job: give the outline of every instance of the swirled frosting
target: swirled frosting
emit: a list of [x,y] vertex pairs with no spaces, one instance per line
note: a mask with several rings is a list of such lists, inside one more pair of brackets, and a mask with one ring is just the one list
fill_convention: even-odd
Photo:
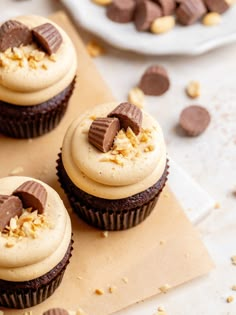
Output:
[[[77,59],[74,47],[69,37],[59,26],[45,18],[37,16],[21,16],[14,19],[21,22],[30,28],[32,28],[48,22],[54,25],[62,35],[63,41],[60,47],[56,53],[52,58],[46,54],[37,62],[33,63],[33,68],[31,63],[23,63],[24,57],[22,60],[21,66],[17,57],[7,59],[7,66],[0,66],[0,100],[17,105],[35,105],[48,100],[64,90],[72,81],[76,73],[77,65]],[[21,50],[16,52],[21,55],[31,52],[37,52],[37,48],[34,43],[20,48]],[[3,52],[0,59],[5,57]]]
[[[39,277],[45,274],[55,267],[63,258],[67,250],[71,240],[71,225],[69,216],[62,201],[56,191],[46,184],[40,181],[33,179],[41,184],[47,189],[47,203],[44,211],[45,217],[50,227],[40,230],[39,230],[37,238],[25,237],[14,241],[14,246],[8,248],[6,245],[7,242],[11,241],[12,237],[5,238],[2,233],[0,237],[0,279],[10,281],[18,282],[31,280]],[[25,181],[32,180],[32,178],[13,176],[0,179],[0,194],[6,195],[10,194]]]
[[[143,191],[155,184],[161,177],[164,171],[166,163],[166,148],[162,131],[160,125],[147,113],[143,111],[143,118],[142,129],[137,148],[128,149],[129,153],[124,156],[121,154],[115,155],[115,150],[107,153],[103,153],[98,150],[88,142],[88,131],[93,119],[97,117],[105,117],[119,104],[115,103],[110,103],[95,107],[92,111],[87,112],[81,117],[73,122],[69,128],[65,136],[62,149],[62,161],[68,175],[74,184],[82,190],[90,194],[102,198],[111,199],[119,199],[127,197]],[[147,140],[145,142],[142,137]]]

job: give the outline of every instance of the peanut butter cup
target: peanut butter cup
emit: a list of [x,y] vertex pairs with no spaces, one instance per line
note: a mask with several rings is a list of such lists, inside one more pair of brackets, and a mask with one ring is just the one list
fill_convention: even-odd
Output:
[[134,18],[134,14],[136,7],[136,1],[134,0],[113,0],[110,5],[107,6],[107,9],[106,14],[109,19],[115,22],[122,23],[126,23],[131,22]]

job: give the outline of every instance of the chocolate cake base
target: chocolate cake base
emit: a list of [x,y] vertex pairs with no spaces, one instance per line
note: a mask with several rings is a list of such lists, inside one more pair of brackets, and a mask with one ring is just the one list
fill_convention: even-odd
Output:
[[146,218],[147,218],[155,206],[160,194],[164,187],[167,180],[168,172],[169,167],[167,163],[161,179],[152,186],[144,191],[129,197],[115,200],[105,199],[93,196],[81,190],[72,182],[67,174],[63,164],[61,154],[59,154],[59,158],[57,161],[57,175],[62,188],[63,188],[69,200],[71,207],[79,217],[89,224],[103,230],[124,230],[135,226],[140,223]]
[[20,106],[4,102],[0,100],[0,131],[3,135],[15,138],[32,138],[40,136],[49,132],[55,128],[59,124],[65,113],[68,106],[68,102],[71,95],[73,91],[75,84],[75,77],[70,85],[60,93],[49,100],[40,104],[31,106]]
[[50,271],[46,274],[38,278],[29,281],[21,282],[15,282],[0,280],[0,307],[19,309],[27,308],[39,304],[51,296],[54,292],[59,286],[61,282],[66,268],[69,263],[71,256],[72,248],[73,241],[72,240],[63,259]]

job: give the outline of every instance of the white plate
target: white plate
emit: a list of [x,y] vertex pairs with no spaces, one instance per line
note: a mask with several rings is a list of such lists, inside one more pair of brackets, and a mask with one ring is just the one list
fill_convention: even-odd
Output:
[[105,15],[105,8],[95,4],[90,0],[61,0],[70,11],[74,18],[82,27],[98,36],[112,45],[118,48],[132,51],[144,54],[157,55],[197,55],[205,52],[217,47],[236,41],[236,5],[222,15],[222,24],[210,27],[203,26],[200,22],[188,27],[177,25],[174,30],[166,34],[160,35],[154,35],[150,33],[145,33],[137,32],[133,23],[123,24],[115,23],[109,20]]

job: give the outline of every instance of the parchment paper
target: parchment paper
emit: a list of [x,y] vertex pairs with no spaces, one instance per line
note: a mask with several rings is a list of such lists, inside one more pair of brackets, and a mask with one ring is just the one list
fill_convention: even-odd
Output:
[[[171,191],[167,186],[154,211],[144,223],[128,231],[116,232],[110,232],[107,237],[102,237],[100,231],[90,227],[71,214],[75,242],[73,256],[60,288],[50,298],[40,305],[32,308],[33,315],[40,315],[44,311],[52,307],[63,307],[71,310],[75,310],[81,307],[90,315],[106,315],[122,309],[134,303],[160,293],[160,287],[168,285],[172,288],[209,272],[213,266],[212,261],[207,252],[196,231],[186,217]],[[67,113],[60,125],[53,131],[47,135],[33,140],[16,140],[0,136],[0,177],[7,176],[11,173],[38,178],[48,183],[59,192],[68,207],[68,202],[57,182],[55,170],[57,155],[60,149],[65,131],[73,119],[86,109],[97,104],[113,100],[113,96],[97,71],[74,27],[62,11],[50,17],[67,31],[77,48],[79,63],[77,85]],[[4,310],[6,315],[23,314],[23,310]],[[93,292],[97,289],[101,290],[105,293],[99,296]],[[113,288],[113,293],[109,293],[109,287]]]

